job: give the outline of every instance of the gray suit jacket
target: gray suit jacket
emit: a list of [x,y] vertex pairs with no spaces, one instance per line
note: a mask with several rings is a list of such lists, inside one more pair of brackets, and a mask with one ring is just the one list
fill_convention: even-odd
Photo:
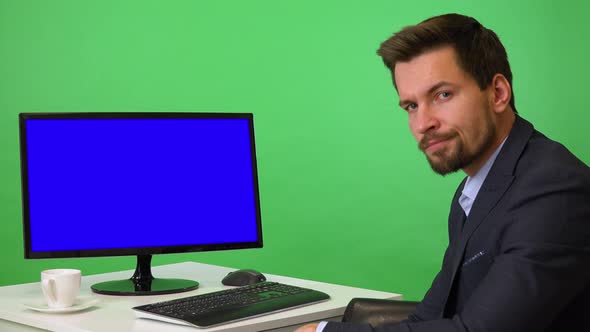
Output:
[[397,325],[373,329],[369,326],[343,323],[329,323],[324,331],[405,331],[428,332],[465,331],[590,331],[590,169],[560,144],[550,140],[534,129],[530,123],[519,116],[477,196],[467,221],[458,201],[465,181],[456,190],[449,217],[449,245],[445,253],[442,267],[425,297],[407,321]]

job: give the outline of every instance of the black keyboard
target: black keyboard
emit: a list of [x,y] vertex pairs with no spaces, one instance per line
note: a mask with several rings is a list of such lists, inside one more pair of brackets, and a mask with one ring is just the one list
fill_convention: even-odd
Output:
[[263,282],[252,285],[215,292],[134,307],[139,317],[156,319],[199,327],[208,327],[271,313],[327,300],[331,297],[323,292],[274,282]]

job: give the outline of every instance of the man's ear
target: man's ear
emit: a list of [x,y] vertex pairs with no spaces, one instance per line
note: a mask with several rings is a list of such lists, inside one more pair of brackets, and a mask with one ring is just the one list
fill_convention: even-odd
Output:
[[510,84],[504,75],[500,74],[497,74],[493,77],[491,86],[492,90],[491,100],[493,108],[496,113],[501,113],[508,109],[510,102],[512,94],[511,88]]

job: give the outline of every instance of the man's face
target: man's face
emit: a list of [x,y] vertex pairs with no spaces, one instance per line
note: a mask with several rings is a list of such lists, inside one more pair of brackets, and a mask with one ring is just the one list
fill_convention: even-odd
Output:
[[457,63],[455,50],[451,47],[444,47],[427,52],[407,62],[396,63],[394,75],[400,99],[400,106],[408,112],[410,130],[419,144],[419,148],[424,152],[433,170],[442,175],[463,169],[467,172],[478,170],[489,156],[496,134],[496,124],[491,102],[491,87],[481,90],[474,79],[461,69]]

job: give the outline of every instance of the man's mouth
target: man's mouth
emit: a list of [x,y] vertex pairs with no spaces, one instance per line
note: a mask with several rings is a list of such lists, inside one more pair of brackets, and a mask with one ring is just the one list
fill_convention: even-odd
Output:
[[433,152],[442,148],[452,139],[457,135],[452,133],[450,134],[441,135],[433,136],[424,136],[420,142],[419,147],[422,151],[427,152]]
[[427,152],[432,152],[437,150],[443,147],[449,140],[450,139],[439,139],[435,140],[427,141],[425,147],[424,151]]

